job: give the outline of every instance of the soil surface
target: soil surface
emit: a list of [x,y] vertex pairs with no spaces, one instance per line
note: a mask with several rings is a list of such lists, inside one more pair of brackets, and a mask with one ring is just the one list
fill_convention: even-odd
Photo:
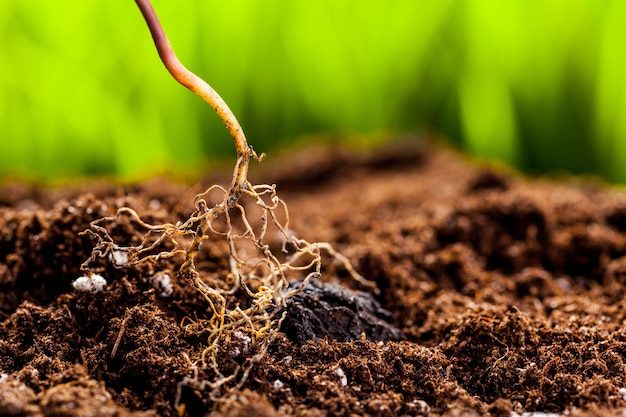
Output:
[[[277,183],[279,196],[290,206],[291,228],[308,241],[329,241],[366,278],[376,283],[376,290],[352,279],[341,264],[326,256],[321,278],[290,299],[282,326],[265,351],[259,353],[243,333],[233,332],[224,363],[235,366],[254,354],[254,363],[244,381],[218,393],[211,389],[208,373],[194,365],[194,359],[208,346],[207,335],[188,324],[211,314],[206,302],[194,287],[172,273],[172,282],[155,285],[154,270],[104,266],[105,288],[98,292],[78,291],[74,284],[95,243],[89,235],[79,235],[93,221],[127,205],[149,221],[176,223],[190,215],[194,194],[215,181],[228,184],[228,172],[207,177],[199,188],[158,180],[128,187],[103,183],[48,189],[12,184],[0,188],[0,415],[31,416],[194,416],[209,415],[252,416],[393,416],[398,415],[431,416],[616,416],[626,414],[626,193],[590,181],[533,179],[471,163],[454,152],[430,144],[395,146],[367,154],[316,148],[267,160],[249,174],[253,182]],[[203,246],[196,265],[202,275],[228,276],[229,266],[226,248],[209,240]]]

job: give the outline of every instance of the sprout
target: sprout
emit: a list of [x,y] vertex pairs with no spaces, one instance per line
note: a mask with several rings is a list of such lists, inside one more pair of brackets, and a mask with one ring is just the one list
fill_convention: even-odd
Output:
[[[289,228],[289,215],[286,203],[278,197],[275,185],[253,185],[247,180],[248,166],[251,158],[262,161],[264,154],[257,155],[249,145],[237,120],[222,98],[205,82],[185,68],[177,59],[151,5],[149,0],[135,0],[145,19],[164,65],[176,80],[206,101],[218,114],[233,137],[238,155],[230,188],[214,185],[197,195],[193,202],[194,210],[187,220],[153,225],[143,220],[136,211],[128,207],[118,208],[115,214],[92,221],[89,229],[82,232],[98,240],[90,256],[80,267],[87,272],[91,263],[106,256],[115,268],[131,268],[148,262],[151,269],[165,259],[178,258],[178,279],[188,279],[209,304],[208,319],[199,319],[194,324],[209,335],[210,344],[202,351],[197,369],[210,369],[216,380],[198,380],[197,371],[193,377],[185,377],[178,388],[187,385],[203,390],[210,386],[213,395],[234,381],[240,388],[248,377],[253,366],[262,359],[287,313],[281,308],[286,306],[285,300],[301,289],[288,290],[290,275],[299,275],[304,284],[321,275],[322,251],[339,261],[355,280],[376,290],[376,284],[365,279],[354,269],[347,258],[336,251],[326,242],[313,243],[297,238]],[[194,264],[202,246],[209,238],[223,239],[228,246],[230,271],[227,283],[214,285],[213,278],[201,275]],[[146,233],[138,245],[120,246],[115,241],[114,227],[123,224]],[[164,298],[173,295],[172,271],[162,271],[149,278],[156,295]],[[89,273],[72,283],[77,291],[95,293],[103,290],[106,282],[102,276]],[[265,239],[275,231],[282,242],[283,253],[275,254]],[[231,370],[233,358],[242,363],[228,376],[219,369],[225,360]],[[231,295],[239,293],[250,298],[248,303],[231,303]],[[349,381],[341,368],[334,371],[342,385],[346,386]],[[260,217],[260,224],[247,216],[250,205],[255,206],[250,211]],[[159,202],[153,199],[149,204],[152,209],[158,208]],[[173,404],[178,408],[180,399],[180,389]],[[239,203],[240,197],[251,200],[251,204]],[[291,355],[283,360],[289,364]],[[217,194],[222,201],[214,201]],[[254,248],[254,256],[247,251]]]
[[237,154],[237,160],[229,193],[228,205],[229,209],[235,206],[241,194],[250,190],[251,186],[247,179],[249,161],[251,157],[260,162],[264,159],[264,154],[258,155],[248,144],[242,128],[234,114],[226,103],[212,87],[185,67],[177,58],[149,0],[135,0],[150,30],[153,40],[163,64],[175,80],[196,94],[212,107],[223,121],[234,140]]

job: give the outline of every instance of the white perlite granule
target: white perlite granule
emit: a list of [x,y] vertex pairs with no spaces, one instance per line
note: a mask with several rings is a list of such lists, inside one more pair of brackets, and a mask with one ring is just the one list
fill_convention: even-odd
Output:
[[72,284],[73,288],[78,291],[82,292],[97,293],[102,291],[107,283],[104,277],[98,274],[94,274],[90,276],[83,276],[76,279]]
[[173,286],[170,275],[164,272],[156,274],[152,279],[151,283],[156,292],[159,297],[166,298],[171,296],[173,292]]
[[117,250],[115,249],[111,251],[110,255],[110,259],[115,267],[119,268],[126,267],[128,264],[128,252],[121,250]]
[[340,383],[343,387],[347,386],[347,377],[345,373],[342,368],[336,368],[334,371],[334,372],[340,379]]

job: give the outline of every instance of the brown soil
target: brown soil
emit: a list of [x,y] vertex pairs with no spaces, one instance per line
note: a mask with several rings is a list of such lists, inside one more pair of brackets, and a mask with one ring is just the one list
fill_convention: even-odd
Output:
[[[309,241],[328,241],[349,258],[360,273],[378,284],[379,294],[351,279],[343,267],[326,258],[321,282],[341,285],[314,284],[290,305],[283,329],[251,371],[244,385],[218,399],[205,390],[179,384],[185,378],[194,378],[188,358],[207,347],[206,335],[181,327],[183,320],[208,314],[206,303],[190,283],[174,280],[174,294],[164,298],[151,285],[144,269],[106,269],[106,290],[95,294],[78,292],[71,286],[95,242],[79,234],[90,222],[126,205],[154,222],[174,222],[187,218],[196,189],[164,181],[154,181],[128,188],[104,184],[53,190],[7,184],[0,192],[0,415],[45,416],[210,415],[251,416],[300,415],[386,415],[504,416],[543,411],[583,416],[618,415],[626,409],[626,256],[626,194],[591,183],[529,179],[471,164],[451,151],[424,145],[366,155],[311,149],[286,158],[269,159],[250,175],[255,182],[274,182],[290,209],[292,228]],[[227,275],[228,263],[225,249],[208,241],[198,259],[199,270]],[[232,339],[233,348],[240,354],[246,341]]]

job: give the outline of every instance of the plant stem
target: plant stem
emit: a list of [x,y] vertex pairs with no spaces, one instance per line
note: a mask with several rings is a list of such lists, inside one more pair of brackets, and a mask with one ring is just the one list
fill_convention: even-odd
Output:
[[243,131],[236,117],[223,99],[219,96],[217,92],[204,81],[182,65],[176,56],[149,0],[135,0],[149,28],[159,55],[163,63],[175,80],[198,95],[214,109],[223,121],[234,140],[237,154],[237,160],[227,202],[228,207],[233,207],[237,202],[243,190],[250,192],[251,188],[247,180],[248,167],[250,158],[254,157],[259,163],[265,155],[258,156],[248,144]]

